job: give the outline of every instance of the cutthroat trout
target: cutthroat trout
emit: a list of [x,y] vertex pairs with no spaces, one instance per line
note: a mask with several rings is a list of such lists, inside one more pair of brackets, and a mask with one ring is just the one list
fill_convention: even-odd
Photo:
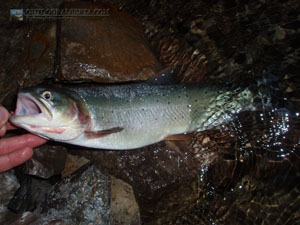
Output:
[[161,85],[145,83],[127,85],[103,86],[80,88],[27,88],[20,91],[18,95],[17,104],[15,115],[11,116],[10,121],[14,124],[44,138],[66,143],[100,149],[113,149],[120,150],[133,149],[156,143],[173,135],[205,130],[219,125],[230,120],[233,115],[245,110],[255,110],[254,95],[248,88],[234,90],[210,84],[191,84]]

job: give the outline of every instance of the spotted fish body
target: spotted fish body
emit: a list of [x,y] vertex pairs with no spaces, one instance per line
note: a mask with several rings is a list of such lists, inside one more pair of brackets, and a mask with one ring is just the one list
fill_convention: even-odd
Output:
[[[255,110],[254,97],[250,89],[238,90],[231,90],[214,85],[202,84],[157,85],[144,83],[139,84],[108,86],[101,86],[85,88],[54,89],[42,88],[33,88],[25,89],[19,93],[16,114],[10,120],[16,125],[24,128],[33,133],[46,138],[67,143],[99,149],[134,149],[158,142],[172,135],[192,132],[196,130],[200,131],[212,128],[230,120],[232,115],[244,110]],[[51,94],[50,99],[45,93]]]

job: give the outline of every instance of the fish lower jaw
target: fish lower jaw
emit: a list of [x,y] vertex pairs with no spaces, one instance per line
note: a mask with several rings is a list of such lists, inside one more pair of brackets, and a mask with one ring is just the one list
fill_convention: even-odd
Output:
[[16,126],[23,128],[28,131],[35,134],[44,137],[42,138],[51,139],[55,139],[51,136],[55,135],[56,136],[63,135],[63,133],[67,131],[67,128],[65,127],[59,127],[41,126],[25,124],[21,124],[15,123],[12,121]]
[[80,133],[74,132],[72,132],[72,129],[69,129],[65,127],[32,127],[32,126],[29,128],[24,128],[30,132],[45,138],[51,140],[61,142],[66,142],[71,141],[78,138],[79,135],[80,137]]
[[27,116],[21,115],[14,115],[10,117],[10,121],[15,125],[19,127],[23,127],[27,126],[28,127],[32,125],[35,126],[39,127],[40,124],[48,124],[52,122],[52,118],[45,117],[44,114],[41,113],[39,114]]
[[62,127],[43,127],[31,125],[29,127],[32,129],[38,130],[42,131],[46,133],[53,133],[60,134],[64,133],[67,129],[68,128]]

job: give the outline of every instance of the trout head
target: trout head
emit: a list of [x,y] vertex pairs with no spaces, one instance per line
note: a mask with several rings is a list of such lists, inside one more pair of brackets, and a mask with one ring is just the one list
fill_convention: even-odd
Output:
[[19,91],[15,114],[10,117],[10,121],[16,126],[24,128],[30,132],[45,138],[60,141],[66,141],[74,139],[83,133],[88,127],[90,123],[90,118],[89,111],[80,97],[75,95],[75,93],[71,93],[66,90],[57,88],[53,89],[45,88],[27,88]]

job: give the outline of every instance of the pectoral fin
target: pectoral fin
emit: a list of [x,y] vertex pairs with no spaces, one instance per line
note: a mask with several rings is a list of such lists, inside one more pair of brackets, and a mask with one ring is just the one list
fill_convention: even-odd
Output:
[[192,139],[192,136],[189,134],[174,134],[176,135],[171,135],[164,138],[163,140],[166,141],[188,141]]
[[101,138],[113,133],[117,133],[122,131],[123,130],[125,129],[120,127],[119,127],[115,127],[110,129],[98,131],[85,131],[86,137],[89,139]]

